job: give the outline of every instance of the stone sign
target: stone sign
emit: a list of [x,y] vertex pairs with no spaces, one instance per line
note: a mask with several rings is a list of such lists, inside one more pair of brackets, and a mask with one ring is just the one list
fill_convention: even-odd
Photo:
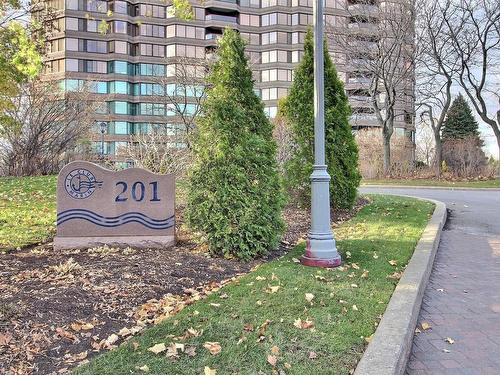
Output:
[[175,180],[173,175],[160,175],[138,168],[132,168],[119,171],[112,171],[89,162],[77,161],[68,164],[60,171],[57,184],[57,232],[54,242],[54,249],[89,248],[106,244],[112,246],[121,247],[162,248],[173,245],[175,241]]

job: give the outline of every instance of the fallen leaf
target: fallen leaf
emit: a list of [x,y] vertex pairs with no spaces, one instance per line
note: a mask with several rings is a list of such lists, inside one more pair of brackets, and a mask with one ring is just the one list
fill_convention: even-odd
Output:
[[275,355],[278,355],[280,350],[279,349],[277,346],[273,346],[271,349],[271,353]]
[[378,259],[380,257],[375,253],[374,252],[373,257],[374,259]]
[[84,330],[92,330],[94,327],[95,326],[91,323],[85,323],[81,325],[81,329]]
[[373,338],[373,334],[367,337],[365,337],[365,341],[368,343],[369,343],[371,342]]
[[155,353],[153,354],[158,354],[168,349],[164,343],[159,343],[147,349],[149,351]]
[[266,278],[261,276],[257,276],[256,279],[256,280],[261,281],[266,280]]
[[357,270],[360,268],[356,263],[351,263],[352,268],[353,268]]
[[310,293],[305,293],[305,298],[307,301],[307,302],[311,303],[314,298],[314,294]]
[[450,344],[454,344],[454,342],[455,342],[452,338],[448,337],[444,340]]
[[197,356],[196,355],[196,347],[192,346],[188,346],[185,350],[184,353],[191,357]]
[[243,328],[245,331],[249,332],[253,332],[254,330],[254,326],[252,324],[248,323],[244,325]]
[[130,335],[133,333],[127,328],[125,327],[121,329],[118,333],[118,335],[123,337],[126,336]]
[[314,322],[312,321],[307,320],[307,319],[304,321],[300,319],[298,319],[294,321],[294,326],[300,329],[308,329],[314,327]]
[[258,336],[264,336],[265,334],[265,332],[270,323],[272,323],[272,321],[268,319],[266,319],[266,320],[259,328],[258,332]]
[[276,293],[280,288],[279,284],[278,286],[274,286],[268,285],[268,288],[266,290],[267,293]]
[[210,367],[206,366],[204,368],[204,375],[216,375],[216,369],[211,369]]
[[395,260],[389,260],[388,262],[391,266],[395,266],[397,265],[397,261]]
[[149,367],[146,365],[145,365],[141,367],[138,367],[138,369],[144,372],[149,372]]
[[166,348],[167,350],[166,357],[170,358],[174,357],[178,357],[177,349],[178,350],[177,344],[173,343],[172,343]]
[[352,285],[351,283],[351,287],[354,288],[358,288],[358,285],[353,283]]
[[427,322],[423,322],[422,321],[421,326],[424,331],[430,329],[431,327],[431,325]]
[[364,271],[361,276],[361,278],[367,278],[368,276],[369,271],[365,270]]
[[64,338],[71,341],[77,341],[77,340],[76,336],[60,327],[57,327],[55,331],[56,331],[56,333],[59,337]]
[[353,305],[352,308],[352,310],[357,311],[358,311],[358,309],[356,305]]
[[211,306],[219,308],[217,307],[220,307],[220,304],[216,303],[210,303]]
[[315,278],[320,281],[326,281],[328,280],[324,277],[319,275],[315,275]]
[[317,354],[314,352],[312,350],[309,354],[309,359],[315,359],[317,358]]
[[221,295],[218,297],[221,299],[227,299],[228,297],[229,296],[225,293]]
[[267,359],[268,363],[272,365],[274,368],[276,365],[277,361],[277,357],[273,355],[268,355]]
[[220,342],[205,342],[203,346],[213,355],[216,355],[220,353],[221,351],[221,347],[219,343]]
[[286,362],[284,364],[285,368],[290,369],[292,367],[291,364],[290,364]]
[[300,260],[296,258],[292,258],[292,261],[295,263],[300,263]]
[[115,334],[111,334],[105,341],[105,345],[109,347],[116,343],[119,339],[119,337]]

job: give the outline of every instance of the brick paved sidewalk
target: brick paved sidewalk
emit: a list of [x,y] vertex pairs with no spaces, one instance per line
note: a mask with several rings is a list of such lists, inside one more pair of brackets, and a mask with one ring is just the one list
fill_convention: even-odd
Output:
[[[489,218],[482,222],[481,217],[477,217],[477,223],[471,222],[470,214],[465,220],[459,211],[453,211],[450,220],[442,234],[442,238],[428,285],[425,292],[417,327],[423,332],[415,334],[410,358],[405,375],[500,375],[500,237],[499,232],[500,222]],[[425,321],[432,327],[424,331],[420,325]],[[446,337],[454,340],[453,344],[446,342]]]

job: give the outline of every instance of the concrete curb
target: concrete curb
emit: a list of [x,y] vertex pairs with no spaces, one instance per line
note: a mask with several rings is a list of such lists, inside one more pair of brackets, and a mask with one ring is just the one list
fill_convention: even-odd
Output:
[[482,188],[466,187],[444,186],[429,186],[407,185],[388,184],[384,185],[380,184],[381,185],[375,184],[361,184],[360,187],[364,188],[368,188],[401,189],[421,189],[444,190],[452,190],[475,191],[500,191],[500,188],[492,187],[494,188]]
[[435,204],[435,209],[415,249],[414,253],[393,293],[385,312],[372,339],[356,368],[354,375],[400,375],[404,374],[411,350],[414,333],[424,293],[430,274],[439,243],[442,229],[446,220],[447,213],[445,204],[434,200],[411,197],[422,200],[429,201]]

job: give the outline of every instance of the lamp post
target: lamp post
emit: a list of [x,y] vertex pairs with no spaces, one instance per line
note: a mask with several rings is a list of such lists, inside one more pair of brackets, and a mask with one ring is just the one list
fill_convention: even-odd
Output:
[[325,138],[324,115],[324,57],[323,34],[323,0],[314,0],[313,6],[314,30],[314,160],[313,171],[311,175],[311,228],[308,235],[306,252],[301,259],[301,263],[308,266],[327,267],[335,267],[341,265],[341,258],[336,248],[336,244],[330,222],[330,200],[329,187],[330,179],[325,162]]
[[107,123],[105,122],[100,122],[99,125],[99,130],[101,134],[101,142],[100,155],[100,159],[103,160],[104,160],[104,134],[106,133],[107,127]]

